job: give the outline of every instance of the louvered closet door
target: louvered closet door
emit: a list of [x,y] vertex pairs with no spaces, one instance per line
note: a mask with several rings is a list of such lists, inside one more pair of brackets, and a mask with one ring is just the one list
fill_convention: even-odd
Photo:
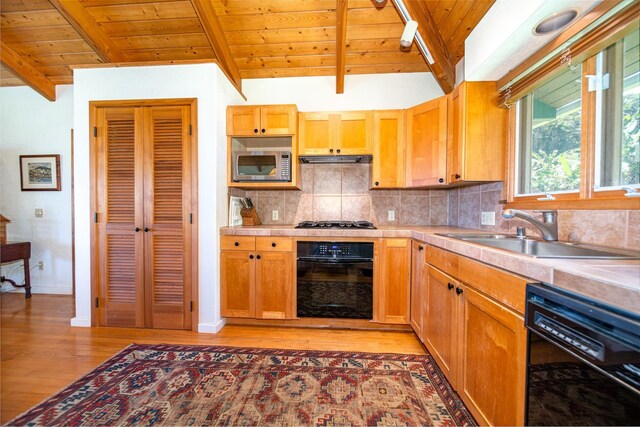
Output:
[[189,126],[190,120],[188,107],[145,107],[144,187],[145,201],[144,223],[147,230],[145,234],[145,291],[146,321],[147,327],[175,329],[191,329],[191,317],[189,308],[191,291],[191,248],[189,218],[191,202],[190,173],[191,168]]
[[142,139],[142,112],[133,108],[104,108],[98,110],[96,120],[98,132],[96,140],[97,166],[96,194],[98,206],[98,231],[97,235],[99,296],[102,301],[98,313],[99,325],[110,326],[143,327],[145,322],[143,309],[144,289],[141,285],[144,267],[143,256],[144,235],[140,232],[136,232],[135,228],[143,223]]

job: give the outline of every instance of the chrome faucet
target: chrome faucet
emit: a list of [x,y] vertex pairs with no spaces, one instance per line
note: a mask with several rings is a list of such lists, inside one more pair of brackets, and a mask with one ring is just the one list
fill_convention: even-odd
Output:
[[558,234],[557,211],[553,210],[549,210],[535,211],[543,214],[543,222],[542,222],[525,212],[514,209],[507,209],[502,212],[502,216],[507,219],[511,219],[517,217],[528,221],[539,229],[542,233],[544,241],[558,241]]

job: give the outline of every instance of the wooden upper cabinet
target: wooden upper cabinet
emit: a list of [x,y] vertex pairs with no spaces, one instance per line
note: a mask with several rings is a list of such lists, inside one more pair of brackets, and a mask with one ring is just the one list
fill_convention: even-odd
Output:
[[295,135],[297,132],[297,107],[294,105],[264,105],[262,106],[229,106],[227,110],[227,135],[234,136],[257,136],[280,135]]
[[372,151],[372,113],[368,111],[351,111],[347,112],[305,112],[299,114],[299,155],[370,155]]
[[380,323],[399,324],[410,324],[410,289],[411,267],[411,241],[408,239],[380,238],[379,247],[374,255],[377,279],[374,284],[374,293],[376,301],[374,303],[374,319]]
[[373,111],[373,148],[372,171],[372,188],[400,188],[404,186],[405,180],[405,110],[388,110],[386,111]]
[[494,82],[464,82],[448,95],[449,111],[448,154],[447,174],[449,183],[453,183],[461,181],[498,181],[504,179],[506,140],[506,131],[507,109],[498,107],[498,94]]
[[441,97],[411,108],[407,110],[406,173],[406,187],[417,187],[442,185],[447,183],[446,175],[447,137],[447,97]]

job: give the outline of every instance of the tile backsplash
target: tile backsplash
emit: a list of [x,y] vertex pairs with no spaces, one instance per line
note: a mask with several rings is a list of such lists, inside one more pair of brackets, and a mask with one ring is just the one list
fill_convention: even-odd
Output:
[[[459,188],[436,190],[370,190],[370,164],[330,164],[314,165],[301,165],[302,190],[259,190],[245,191],[234,189],[230,190],[230,195],[251,197],[263,224],[295,224],[304,220],[368,220],[377,225],[447,225],[491,231],[515,233],[518,226],[526,227],[528,236],[540,236],[538,230],[527,222],[519,219],[508,220],[501,217],[503,206],[498,202],[503,199],[501,182],[497,182]],[[564,240],[640,250],[640,211],[636,210],[565,210],[558,211],[559,239]],[[492,226],[480,225],[482,212],[494,212],[496,224]],[[273,210],[278,210],[278,220],[271,219]],[[393,210],[395,219],[389,220],[388,212]]]
[[[251,197],[263,224],[295,224],[304,220],[367,220],[379,225],[446,225],[448,221],[448,190],[370,190],[371,164],[328,164],[316,165],[306,164],[301,166],[302,189],[298,191],[285,190],[271,191],[259,190],[247,191],[246,196]],[[273,220],[272,214],[274,210],[278,211],[278,220]],[[389,211],[393,211],[394,219],[389,221]]]

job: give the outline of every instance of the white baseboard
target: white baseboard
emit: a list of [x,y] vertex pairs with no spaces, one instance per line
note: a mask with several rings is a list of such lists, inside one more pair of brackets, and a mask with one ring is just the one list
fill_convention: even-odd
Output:
[[214,334],[219,332],[226,323],[226,319],[219,319],[221,320],[214,324],[204,323],[202,323],[198,324],[198,332],[203,333],[210,333]]
[[[64,287],[50,286],[44,286],[39,285],[31,287],[31,294],[44,294],[67,295],[72,295],[72,290],[68,288]],[[5,291],[12,293],[23,293],[25,292],[24,288],[16,288],[11,290],[5,287]],[[6,286],[11,287],[8,283]]]
[[70,323],[71,326],[76,327],[91,327],[91,319],[89,318],[83,318],[73,317],[75,318],[71,318]]

